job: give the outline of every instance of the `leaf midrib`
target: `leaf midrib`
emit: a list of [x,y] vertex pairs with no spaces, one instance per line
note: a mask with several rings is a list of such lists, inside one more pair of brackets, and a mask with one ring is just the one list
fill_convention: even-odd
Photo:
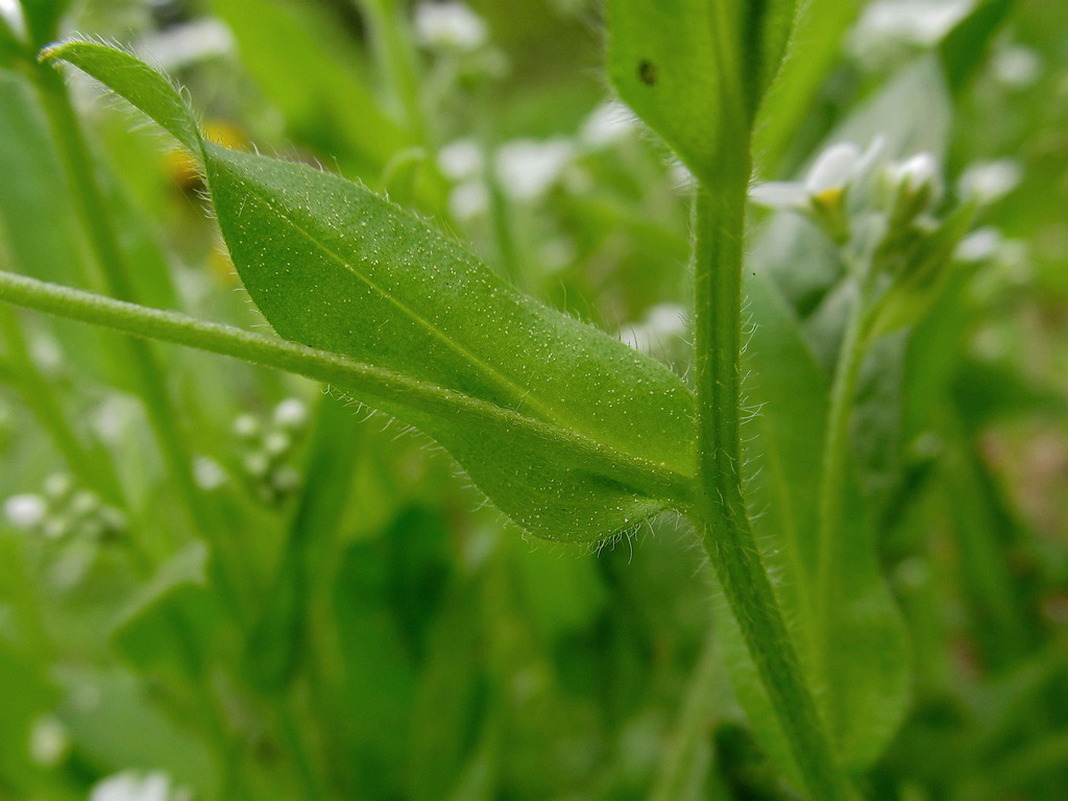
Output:
[[547,422],[559,427],[569,427],[579,431],[584,430],[585,426],[539,401],[529,390],[522,387],[510,378],[450,337],[433,323],[365,275],[355,269],[344,256],[322,242],[283,209],[278,207],[270,192],[265,190],[261,194],[261,200],[283,221],[312,245],[323,252],[343,269],[349,272],[454,353],[479,368],[484,369],[493,381],[519,404],[519,408],[526,407]]

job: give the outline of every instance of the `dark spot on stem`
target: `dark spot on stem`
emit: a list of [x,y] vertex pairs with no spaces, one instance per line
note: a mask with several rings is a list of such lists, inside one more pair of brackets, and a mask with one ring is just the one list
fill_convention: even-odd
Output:
[[638,65],[638,76],[642,82],[649,86],[654,86],[658,81],[658,71],[657,67],[653,62],[646,60],[641,60]]

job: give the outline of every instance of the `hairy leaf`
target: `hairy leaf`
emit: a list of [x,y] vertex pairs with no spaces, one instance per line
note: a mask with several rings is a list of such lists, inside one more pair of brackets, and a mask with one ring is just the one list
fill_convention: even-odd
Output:
[[692,394],[672,371],[593,328],[520,294],[457,244],[362,186],[305,166],[228,150],[201,140],[184,102],[166,79],[123,52],[92,43],[70,43],[49,49],[43,57],[70,61],[124,96],[202,156],[220,227],[249,294],[281,337],[334,352],[491,405],[503,413],[470,417],[460,406],[443,410],[412,399],[378,404],[381,409],[430,434],[449,450],[486,494],[515,521],[540,537],[587,541],[615,534],[678,502],[686,478],[694,473]]
[[755,0],[741,4],[730,0],[682,0],[668,4],[651,0],[607,0],[608,74],[623,100],[672,147],[693,173],[706,181],[715,174],[717,160],[731,155],[729,147],[747,134],[760,101],[779,68],[792,24],[795,4],[793,0]]

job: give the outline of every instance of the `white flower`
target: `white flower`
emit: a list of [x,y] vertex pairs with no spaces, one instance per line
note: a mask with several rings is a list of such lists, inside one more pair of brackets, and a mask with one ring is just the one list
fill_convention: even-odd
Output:
[[533,200],[543,195],[554,184],[573,157],[574,148],[569,140],[558,137],[547,140],[516,139],[506,143],[495,152],[495,169],[503,192],[517,200]]
[[958,191],[962,198],[973,199],[980,203],[987,204],[997,201],[1015,189],[1022,179],[1022,169],[1017,161],[1008,159],[986,162],[978,162],[968,167],[961,175],[958,182]]
[[455,219],[463,221],[469,220],[485,212],[489,207],[489,194],[484,182],[477,179],[463,181],[450,192],[448,202],[450,212]]
[[996,53],[991,62],[991,71],[995,79],[1005,86],[1017,89],[1024,88],[1033,84],[1039,77],[1042,71],[1042,64],[1039,55],[1032,49],[1022,46],[1009,46]]
[[641,323],[629,327],[620,332],[621,341],[638,351],[650,353],[663,348],[667,341],[685,336],[687,329],[686,311],[680,306],[672,303],[664,303],[650,307]]
[[878,0],[867,6],[854,31],[854,36],[858,46],[862,48],[868,43],[877,46],[884,46],[888,40],[919,46],[930,46],[939,42],[972,8],[975,0]]
[[484,161],[483,150],[477,141],[471,138],[461,138],[442,146],[438,154],[438,166],[444,176],[454,181],[460,181],[478,176],[482,170]]
[[24,37],[26,33],[25,23],[21,11],[21,6],[17,0],[0,0],[0,15],[16,35],[20,37]]
[[867,150],[863,152],[855,143],[847,142],[834,144],[823,152],[808,171],[803,181],[771,182],[756,185],[750,191],[750,199],[757,204],[776,209],[791,209],[807,212],[814,211],[816,206],[838,206],[846,190],[869,172],[881,153],[883,141],[878,137]]
[[232,427],[234,433],[239,437],[243,439],[252,439],[260,434],[261,426],[260,422],[254,415],[245,413],[238,416],[234,421]]
[[59,764],[68,753],[71,742],[69,732],[62,722],[51,715],[43,715],[35,720],[30,730],[29,745],[29,755],[34,762],[42,766],[53,767]]
[[16,528],[27,531],[34,529],[42,524],[48,512],[48,505],[42,496],[34,494],[20,494],[9,497],[4,504],[4,514],[10,524]]
[[215,460],[207,456],[199,455],[194,459],[193,472],[195,483],[201,489],[208,492],[218,489],[226,483],[227,475],[223,467]]
[[277,430],[272,430],[265,435],[262,442],[262,449],[271,457],[280,457],[286,454],[292,448],[292,440],[289,434],[283,431]]
[[170,778],[167,774],[157,771],[142,774],[134,771],[125,771],[108,777],[97,783],[90,792],[89,801],[176,801],[180,798],[188,798],[188,794],[172,787]]
[[584,121],[580,130],[579,138],[590,147],[601,148],[609,146],[625,138],[635,127],[634,116],[630,109],[621,103],[613,100],[605,102],[595,108]]
[[233,37],[229,28],[219,20],[207,17],[173,26],[144,38],[137,46],[136,53],[145,60],[165,70],[175,71],[212,58],[230,54],[234,47]]
[[298,398],[288,398],[278,403],[273,412],[273,421],[277,426],[289,430],[298,430],[304,427],[308,418],[308,411],[304,402]]
[[415,8],[413,25],[417,40],[426,47],[457,50],[463,52],[471,52],[484,45],[488,39],[488,29],[484,20],[462,2],[448,2],[444,3],[422,2]]
[[928,152],[922,152],[912,156],[904,161],[892,164],[887,167],[887,173],[894,184],[899,186],[906,192],[915,193],[921,191],[925,186],[938,187],[940,178],[940,171],[938,162],[934,155]]
[[959,242],[953,256],[959,261],[970,263],[981,262],[993,258],[999,251],[1004,241],[1000,233],[992,227],[984,227],[974,231]]
[[891,224],[909,226],[921,215],[925,213],[941,199],[944,190],[939,161],[933,154],[925,151],[914,155],[904,160],[887,164],[882,172],[888,185],[892,205]]

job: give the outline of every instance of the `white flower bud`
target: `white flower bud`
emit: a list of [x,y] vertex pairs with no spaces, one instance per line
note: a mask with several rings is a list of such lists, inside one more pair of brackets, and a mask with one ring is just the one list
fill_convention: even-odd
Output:
[[265,453],[272,458],[281,456],[289,451],[292,446],[292,440],[290,436],[283,431],[271,431],[264,437],[262,446]]
[[556,182],[573,157],[574,147],[569,140],[560,137],[547,140],[518,139],[507,142],[498,149],[495,155],[495,167],[502,191],[517,200],[533,200],[545,194]]
[[108,777],[97,783],[90,792],[89,801],[173,801],[171,781],[168,775],[158,771],[144,774],[133,771],[125,771]]
[[973,199],[982,204],[990,204],[1000,199],[1014,190],[1022,179],[1022,169],[1017,161],[1008,159],[986,162],[978,162],[968,167],[962,174],[958,183],[959,194],[966,199]]
[[42,496],[34,494],[19,494],[8,498],[4,504],[4,514],[11,525],[21,530],[32,530],[41,525],[47,515],[48,509],[47,503]]
[[261,427],[259,420],[254,416],[250,414],[241,414],[234,421],[232,427],[233,432],[238,436],[244,439],[250,439],[258,435]]
[[459,181],[478,176],[483,168],[484,156],[481,146],[473,138],[462,138],[449,143],[442,147],[438,154],[438,166],[444,176],[454,181]]
[[421,2],[415,9],[413,23],[413,27],[417,40],[426,47],[457,50],[463,52],[471,52],[483,46],[488,40],[488,29],[484,20],[462,2],[447,2],[443,3]]
[[247,473],[252,476],[258,478],[262,478],[267,475],[270,467],[270,458],[264,451],[254,451],[243,458],[243,465]]
[[199,456],[194,459],[193,469],[194,479],[198,487],[206,491],[212,491],[224,485],[227,479],[226,472],[220,464],[209,457]]
[[29,746],[29,755],[34,762],[45,767],[53,767],[61,763],[69,751],[71,741],[69,733],[64,724],[52,715],[43,715],[35,720],[30,731]]
[[304,427],[308,418],[308,412],[305,403],[297,398],[288,398],[279,403],[275,408],[273,414],[273,420],[276,425],[289,430],[298,430]]
[[46,478],[43,488],[44,494],[48,497],[54,499],[62,499],[72,491],[73,487],[73,481],[70,475],[63,473],[54,473]]

